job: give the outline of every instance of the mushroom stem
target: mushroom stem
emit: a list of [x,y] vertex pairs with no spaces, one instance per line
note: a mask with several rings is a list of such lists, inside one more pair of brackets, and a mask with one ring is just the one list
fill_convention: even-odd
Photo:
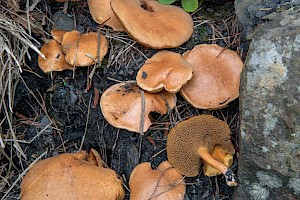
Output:
[[230,186],[237,186],[237,184],[235,176],[231,170],[224,164],[213,158],[211,154],[209,153],[207,148],[205,147],[200,147],[197,151],[198,154],[202,159],[204,161],[208,164],[220,171],[225,176],[227,185]]

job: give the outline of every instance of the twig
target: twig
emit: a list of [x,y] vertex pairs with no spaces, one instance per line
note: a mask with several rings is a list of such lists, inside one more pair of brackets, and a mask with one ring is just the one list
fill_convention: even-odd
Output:
[[84,134],[82,139],[80,147],[78,151],[81,151],[83,146],[83,145],[86,135],[88,127],[89,116],[90,114],[90,110],[91,104],[92,96],[91,94],[89,101],[88,110],[87,117],[86,121]]
[[47,154],[47,151],[46,151],[43,153],[30,164],[18,177],[6,192],[2,198],[0,199],[2,200],[6,199],[6,197],[9,193],[21,179],[29,170],[32,166],[38,162],[41,158]]

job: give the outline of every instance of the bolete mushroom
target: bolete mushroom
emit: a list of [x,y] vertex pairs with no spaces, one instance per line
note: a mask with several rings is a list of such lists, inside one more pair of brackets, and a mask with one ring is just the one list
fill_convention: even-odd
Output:
[[[212,157],[220,162],[221,162],[227,166],[228,167],[230,167],[232,165],[233,161],[233,156],[234,152],[228,152],[227,149],[225,149],[220,146],[215,146],[213,150]],[[216,176],[221,174],[221,172],[204,161],[204,165],[203,169],[204,171],[204,175],[209,176]]]
[[[95,32],[91,32],[84,34],[81,35],[78,31],[74,30],[75,31],[68,32],[63,35],[62,44],[62,50],[65,54],[66,56],[65,58],[67,62],[73,66],[88,66],[93,64],[97,61],[98,57],[98,34]],[[100,42],[99,48],[100,52],[100,58],[99,56],[100,62],[106,54],[108,50],[108,43],[105,37],[101,33],[99,38]]]
[[[66,153],[37,162],[28,172],[21,183],[21,200],[40,200],[44,199],[51,200],[85,199],[120,200],[124,198],[125,194],[122,184],[122,180],[118,178],[116,172],[110,169],[102,167],[102,163],[97,163],[93,155],[87,156],[85,150],[78,153]],[[98,154],[95,150],[89,154]],[[93,162],[87,162],[88,158],[93,160]]]
[[243,63],[237,53],[229,49],[224,48],[214,44],[209,45],[207,44],[196,45],[191,51],[184,52],[183,59],[187,60],[192,65],[194,72],[192,79],[187,84],[182,87],[181,92],[182,95],[189,103],[195,107],[203,109],[216,109],[224,107],[230,102],[239,96],[240,75],[243,67]]
[[130,190],[130,200],[146,200],[150,199],[155,200],[183,200],[186,189],[185,183],[181,174],[176,171],[168,161],[164,161],[158,166],[156,170],[151,169],[151,163],[147,162],[142,163],[136,166],[132,172],[130,176],[129,184]]
[[72,69],[74,68],[65,61],[65,56],[62,51],[61,49],[61,45],[56,41],[57,40],[51,39],[41,47],[40,51],[45,55],[46,59],[42,58],[39,54],[38,59],[38,65],[41,69],[43,72],[48,73],[52,71],[62,71],[68,69]]
[[115,31],[125,31],[124,27],[122,25],[117,18],[112,10],[111,6],[110,5],[111,0],[88,0],[88,4],[91,16],[92,16],[93,20],[100,24],[106,25],[110,27]]
[[168,5],[164,5],[155,0],[111,0],[111,6],[114,12],[121,23],[126,30],[127,33],[131,36],[138,42],[145,46],[157,49],[178,47],[188,40],[191,36],[193,32],[193,21],[190,15],[180,8],[176,6]]
[[214,147],[219,146],[225,149],[230,154],[234,154],[234,148],[230,140],[230,130],[226,122],[222,121],[211,115],[201,115],[192,117],[189,119],[178,123],[176,127],[172,128],[167,139],[167,154],[169,162],[174,166],[174,168],[182,174],[191,177],[199,175],[199,169],[202,162],[203,161],[215,168],[223,174],[225,175],[227,185],[232,186],[236,186],[237,184],[235,176],[229,167],[212,157]]
[[158,92],[164,89],[169,92],[174,93],[178,92],[183,85],[187,83],[187,81],[191,79],[193,74],[193,69],[191,65],[186,61],[182,58],[180,54],[169,51],[164,50],[156,53],[150,59],[146,60],[145,64],[141,67],[137,74],[136,79],[138,85],[143,89],[151,93]]
[[151,94],[139,88],[135,82],[124,82],[113,85],[106,90],[102,95],[100,101],[100,106],[104,117],[113,127],[125,129],[134,132],[141,133],[146,132],[152,123],[149,117],[150,112],[156,112],[162,114],[166,114],[170,108],[171,109],[175,106],[176,102],[176,95],[163,91],[160,93]]

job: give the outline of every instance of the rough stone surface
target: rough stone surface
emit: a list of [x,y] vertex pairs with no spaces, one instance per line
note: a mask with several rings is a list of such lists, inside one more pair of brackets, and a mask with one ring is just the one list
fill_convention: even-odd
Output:
[[259,24],[263,23],[266,21],[275,14],[291,8],[291,7],[298,6],[300,5],[300,0],[235,0],[235,6],[236,14],[239,20],[243,26],[244,34],[248,39],[251,39],[254,28]]
[[273,16],[273,20],[261,26],[254,32],[252,41],[249,48],[244,70],[242,75],[240,97],[240,114],[241,118],[240,131],[239,177],[240,181],[235,198],[241,200],[250,199],[263,200],[300,199],[300,84],[300,7],[294,7]]

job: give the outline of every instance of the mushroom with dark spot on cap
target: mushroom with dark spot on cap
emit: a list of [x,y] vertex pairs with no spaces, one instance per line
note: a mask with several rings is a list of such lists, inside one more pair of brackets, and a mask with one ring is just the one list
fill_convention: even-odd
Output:
[[243,68],[243,63],[237,53],[229,49],[224,48],[215,44],[207,45],[209,44],[201,44],[196,46],[190,51],[188,51],[183,54],[183,58],[191,64],[194,70],[194,73],[192,79],[182,87],[181,92],[182,96],[192,105],[197,108],[206,109],[216,109],[224,107],[230,102],[239,96],[240,75]]
[[186,12],[182,9],[176,6],[170,5],[164,5],[155,0],[111,0],[111,6],[114,12],[128,34],[141,44],[145,46],[150,47],[155,49],[170,48],[178,47],[188,40],[191,36],[193,32],[193,28],[194,24],[191,16]]
[[193,69],[190,63],[189,63],[183,59],[180,54],[173,52],[164,50],[156,53],[150,59],[146,60],[145,64],[141,67],[137,74],[136,79],[138,85],[143,89],[149,92],[153,93],[158,92],[164,89],[169,92],[174,93],[178,92],[184,84],[186,84],[192,77],[193,73]]
[[215,168],[223,174],[225,175],[227,185],[232,186],[236,186],[237,184],[235,176],[229,167],[222,162],[215,159],[212,155],[214,148],[218,146],[224,148],[228,154],[234,154],[235,150],[230,140],[230,130],[226,122],[222,121],[211,115],[201,115],[192,117],[189,119],[178,123],[176,127],[172,128],[167,139],[167,154],[169,162],[174,166],[174,168],[182,174],[191,177],[199,175],[199,169],[202,162],[203,161]]
[[[136,83],[128,81],[128,82],[119,83],[112,86],[107,89],[102,95],[100,101],[100,106],[104,117],[109,123],[115,127],[125,129],[134,132],[141,133],[146,132],[152,123],[149,117],[150,112],[156,112],[161,114],[165,114],[176,105],[176,95],[163,91],[159,93],[152,94],[145,91],[138,87]],[[143,98],[141,92],[144,92],[144,112],[143,109]],[[143,127],[141,127],[141,121],[143,118]],[[144,113],[142,116],[142,112]]]
[[164,161],[158,166],[156,170],[151,169],[151,163],[147,162],[142,163],[136,166],[132,172],[130,176],[129,184],[130,190],[130,200],[144,200],[148,199],[159,200],[183,200],[186,189],[185,183],[181,174],[175,170],[172,166],[168,161]]

